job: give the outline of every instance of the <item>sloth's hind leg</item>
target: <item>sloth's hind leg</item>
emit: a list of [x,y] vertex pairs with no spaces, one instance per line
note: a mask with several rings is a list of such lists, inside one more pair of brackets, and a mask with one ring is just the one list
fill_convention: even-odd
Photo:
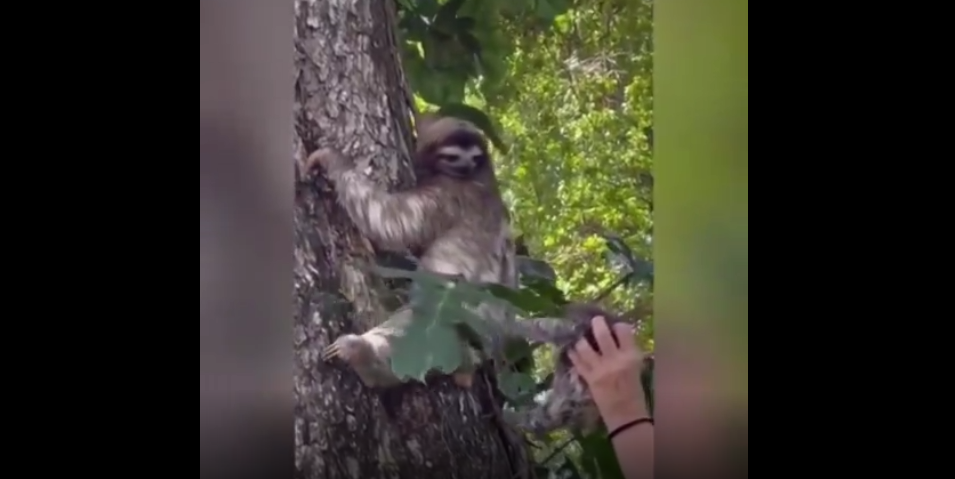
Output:
[[330,361],[336,358],[344,361],[356,372],[367,387],[376,388],[384,388],[396,386],[403,382],[390,370],[391,338],[403,335],[411,320],[411,311],[407,307],[395,312],[386,320],[378,326],[361,335],[347,334],[339,337],[322,352],[323,360]]
[[355,371],[366,386],[371,388],[392,387],[402,383],[391,371],[389,360],[388,338],[378,327],[361,335],[347,334],[338,338],[321,352],[323,360],[330,361],[336,358],[343,360]]
[[[391,342],[393,338],[403,335],[412,318],[412,312],[408,307],[397,311],[382,324],[361,335],[347,334],[340,337],[322,351],[322,360],[329,361],[337,358],[343,360],[355,371],[366,386],[372,388],[387,388],[397,386],[403,383],[393,372],[391,366]],[[452,375],[454,382],[461,387],[470,388],[473,383],[473,370],[466,364]]]

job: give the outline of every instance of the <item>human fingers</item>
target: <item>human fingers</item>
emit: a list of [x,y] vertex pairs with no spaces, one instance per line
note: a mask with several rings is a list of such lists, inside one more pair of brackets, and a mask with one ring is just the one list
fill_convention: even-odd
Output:
[[578,357],[579,360],[590,370],[594,369],[601,362],[601,355],[594,350],[585,337],[584,339],[579,340],[575,346],[574,351]]
[[618,323],[612,326],[612,329],[616,336],[620,341],[620,345],[619,349],[624,352],[632,353],[634,352],[641,353],[634,340],[635,329],[632,325],[625,323]]
[[602,355],[605,356],[613,355],[619,348],[608,325],[604,317],[598,316],[592,319],[592,331],[596,342]]
[[589,375],[593,368],[593,365],[592,365],[582,358],[580,356],[575,350],[569,350],[567,354],[570,361],[573,366],[575,371],[580,375],[585,377]]

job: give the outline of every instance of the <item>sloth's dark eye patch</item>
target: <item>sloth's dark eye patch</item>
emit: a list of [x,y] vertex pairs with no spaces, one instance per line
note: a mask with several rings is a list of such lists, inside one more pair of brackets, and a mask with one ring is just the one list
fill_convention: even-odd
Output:
[[479,146],[484,144],[480,135],[469,130],[458,130],[451,134],[445,141],[446,144],[452,144],[457,145],[463,148],[467,148],[471,146]]
[[439,157],[441,161],[452,164],[457,164],[462,163],[465,159],[459,156],[455,155],[443,155]]

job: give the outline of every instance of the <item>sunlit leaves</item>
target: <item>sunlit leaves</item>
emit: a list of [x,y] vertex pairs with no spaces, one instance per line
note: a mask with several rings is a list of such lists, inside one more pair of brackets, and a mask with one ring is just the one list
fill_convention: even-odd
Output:
[[[508,88],[486,108],[500,125],[512,148],[499,169],[503,184],[509,188],[517,228],[527,235],[533,249],[540,252],[555,269],[572,297],[586,298],[599,293],[619,277],[602,259],[605,249],[599,235],[611,230],[637,249],[634,256],[647,258],[651,252],[644,239],[652,232],[652,190],[645,179],[653,166],[648,131],[652,123],[652,57],[650,52],[652,28],[651,5],[646,2],[575,2],[572,9],[555,18],[553,31],[518,34],[506,81]],[[613,300],[626,307],[627,298],[614,296]]]
[[[407,77],[414,91],[432,105],[443,107],[464,102],[465,88],[470,83],[478,85],[486,94],[493,95],[498,92],[507,73],[507,60],[514,52],[515,38],[506,35],[501,27],[503,19],[510,14],[517,22],[534,21],[549,26],[570,7],[570,0],[400,0],[399,5],[399,33],[403,44],[410,42],[417,45],[412,56],[408,51],[403,53]],[[498,136],[494,144],[499,147],[504,143]]]

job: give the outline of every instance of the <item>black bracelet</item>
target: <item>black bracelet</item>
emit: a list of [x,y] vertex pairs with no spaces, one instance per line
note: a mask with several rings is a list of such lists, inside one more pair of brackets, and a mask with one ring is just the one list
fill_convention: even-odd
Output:
[[647,417],[631,421],[620,426],[611,431],[608,435],[608,439],[612,441],[615,436],[622,432],[639,424],[648,423],[652,425],[655,425],[654,419]]

